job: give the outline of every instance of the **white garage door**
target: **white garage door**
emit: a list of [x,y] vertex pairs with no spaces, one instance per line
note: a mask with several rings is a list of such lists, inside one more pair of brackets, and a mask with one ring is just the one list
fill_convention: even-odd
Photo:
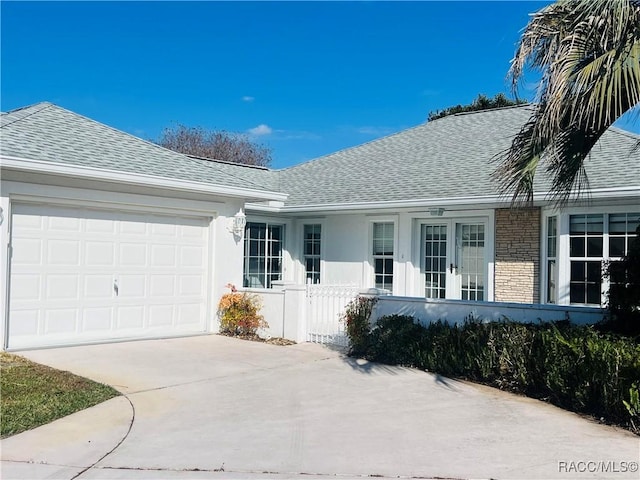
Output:
[[182,217],[41,205],[16,204],[12,207],[11,240],[12,244],[9,316],[9,349],[70,344],[126,338],[150,338],[203,332],[207,328],[208,254],[207,243],[209,219],[201,217]]

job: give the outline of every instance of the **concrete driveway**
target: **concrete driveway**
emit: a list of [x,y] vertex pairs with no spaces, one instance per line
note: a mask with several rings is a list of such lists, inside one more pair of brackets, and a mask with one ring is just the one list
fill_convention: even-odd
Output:
[[275,346],[215,336],[180,338],[22,352],[27,358],[116,386],[125,396],[2,441],[2,478],[150,479],[155,478],[182,479],[324,478],[337,476],[341,479],[366,477],[536,479],[639,478],[640,438],[621,430],[597,424],[544,403],[471,384],[453,381],[419,371],[356,361],[320,345]]

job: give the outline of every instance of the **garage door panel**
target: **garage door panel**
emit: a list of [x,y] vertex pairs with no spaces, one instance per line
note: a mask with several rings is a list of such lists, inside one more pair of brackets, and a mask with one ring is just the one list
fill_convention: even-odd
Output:
[[202,240],[204,235],[206,232],[202,229],[200,225],[180,225],[180,231],[179,236],[183,239],[187,239],[196,243],[200,243],[199,240]]
[[86,232],[90,234],[91,233],[116,233],[116,222],[110,219],[104,218],[87,218],[85,224]]
[[139,298],[144,299],[146,295],[146,276],[141,274],[133,275],[119,275],[118,292],[118,296],[125,298]]
[[12,209],[12,244],[9,331],[9,349],[49,345],[58,345],[123,338],[151,338],[176,334],[204,332],[206,327],[208,281],[207,246],[209,220],[201,217],[184,217],[44,205],[13,204]]
[[30,337],[37,336],[39,332],[40,316],[40,310],[34,309],[28,310],[20,310],[12,312],[10,323],[9,334],[10,338]]
[[81,223],[80,219],[75,217],[72,212],[68,212],[66,216],[48,216],[48,229],[53,232],[57,231],[74,232],[80,232]]
[[151,255],[150,266],[155,267],[176,267],[176,258],[177,258],[175,245],[153,245],[151,249]]
[[108,299],[112,297],[114,293],[114,287],[113,289],[114,279],[113,274],[85,274],[83,279],[84,285],[84,297],[88,299]]
[[46,263],[54,265],[80,266],[80,242],[77,240],[64,240],[52,239],[47,242],[47,254]]
[[121,307],[117,308],[116,319],[116,327],[119,329],[141,329],[144,325],[144,306],[132,306],[130,307]]
[[21,242],[19,246],[13,246],[12,251],[12,261],[14,265],[40,265],[42,261],[43,240],[39,239],[29,238],[24,238]]
[[151,275],[150,282],[150,295],[153,297],[172,297],[176,295],[176,280],[174,275]]
[[13,298],[17,301],[39,301],[41,298],[41,278],[40,274],[26,273],[24,274],[16,274],[12,276],[11,287],[12,298]]
[[147,265],[147,245],[143,244],[122,243],[120,244],[119,253],[118,264],[123,267],[132,267],[136,266],[143,267]]
[[48,309],[45,313],[44,330],[43,334],[73,334],[77,332],[78,311],[74,308],[61,308],[59,309]]
[[181,247],[180,252],[180,260],[182,265],[187,267],[191,266],[196,267],[202,264],[204,260],[205,251],[202,247],[192,246],[188,246],[186,247]]
[[177,318],[177,322],[178,326],[187,327],[192,325],[197,324],[198,320],[202,314],[202,305],[195,303],[187,304],[177,305],[178,313]]
[[79,280],[78,275],[71,274],[65,275],[53,274],[55,275],[47,275],[45,280],[46,288],[46,300],[60,300],[79,299]]
[[[175,238],[177,233],[177,225],[173,224],[153,223],[151,229],[151,233],[159,239],[161,239],[164,237]],[[157,218],[154,219],[157,223]]]
[[182,275],[180,278],[180,287],[179,294],[185,296],[201,296],[203,293],[203,289],[202,280],[201,276],[195,275]]
[[25,233],[31,231],[39,231],[43,229],[43,217],[32,212],[32,214],[26,215],[15,216],[12,220],[12,227],[14,232]]
[[83,311],[82,332],[90,333],[97,332],[103,332],[111,330],[113,326],[113,307],[103,307],[101,308],[85,308]]
[[115,266],[115,247],[112,242],[94,241],[89,240],[85,242],[85,264],[87,267],[96,266]]
[[154,327],[172,327],[174,323],[175,313],[175,309],[174,305],[153,305],[149,307],[149,326]]
[[143,221],[125,220],[120,223],[120,232],[125,235],[134,236],[146,236],[147,230],[147,224]]

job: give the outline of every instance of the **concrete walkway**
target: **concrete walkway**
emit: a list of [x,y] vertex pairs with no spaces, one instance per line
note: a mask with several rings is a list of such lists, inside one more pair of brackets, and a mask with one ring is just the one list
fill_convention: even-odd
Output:
[[27,358],[113,385],[125,395],[34,430],[2,440],[2,478],[119,479],[286,479],[361,478],[371,476],[416,478],[571,479],[587,478],[638,479],[637,464],[640,459],[640,438],[622,430],[603,426],[546,404],[475,385],[452,381],[419,371],[357,361],[319,345],[274,346],[216,336],[181,338],[22,352]]

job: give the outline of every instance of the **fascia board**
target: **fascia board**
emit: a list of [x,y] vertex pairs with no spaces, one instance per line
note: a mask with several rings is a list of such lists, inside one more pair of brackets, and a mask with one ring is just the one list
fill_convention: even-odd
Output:
[[[286,207],[277,207],[260,204],[247,203],[247,210],[276,213],[337,212],[344,212],[360,210],[391,209],[429,208],[438,207],[446,207],[495,206],[510,206],[510,198],[499,195],[490,195],[486,196],[454,197],[378,202],[344,203],[338,204],[312,204]],[[585,199],[620,199],[640,197],[640,186],[584,190],[583,195]],[[548,191],[533,194],[533,205],[538,206],[554,203],[550,199],[551,195]]]
[[143,186],[150,186],[175,190],[212,194],[229,197],[259,200],[268,200],[285,201],[288,195],[284,193],[251,189],[240,187],[229,187],[221,185],[215,185],[192,181],[165,178],[152,175],[124,172],[85,166],[80,167],[71,165],[0,155],[0,165],[3,169],[29,172],[33,172],[111,182],[124,183]]

